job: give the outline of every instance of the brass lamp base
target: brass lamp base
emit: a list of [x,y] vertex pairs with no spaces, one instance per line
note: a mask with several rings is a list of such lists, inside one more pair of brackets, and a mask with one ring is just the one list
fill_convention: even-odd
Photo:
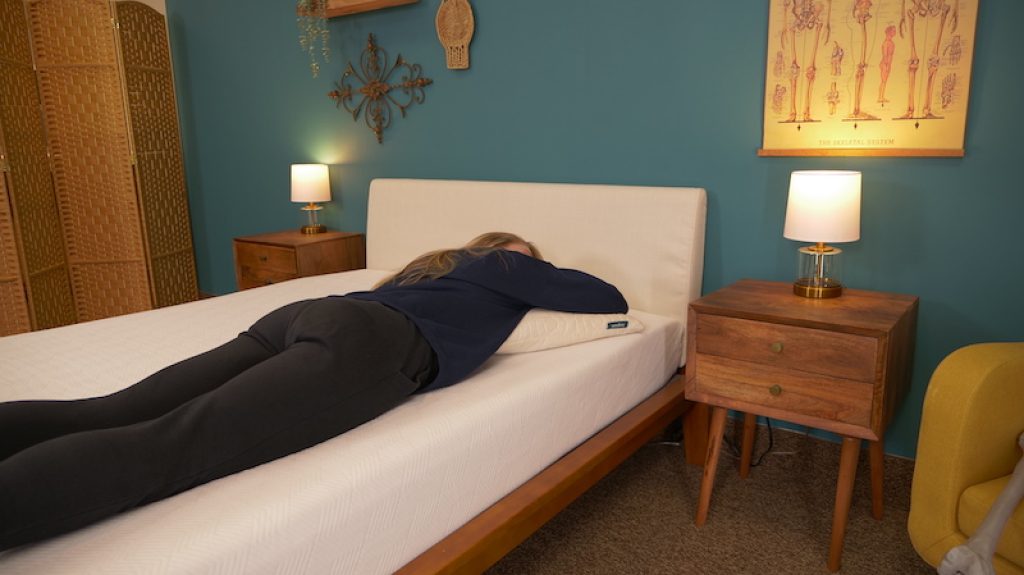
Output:
[[320,223],[316,225],[303,225],[300,229],[301,233],[306,234],[313,234],[322,233],[326,232],[326,227]]
[[842,292],[842,286],[839,282],[826,278],[822,280],[818,278],[801,278],[793,283],[793,293],[799,296],[816,299],[822,299],[835,298],[841,296]]

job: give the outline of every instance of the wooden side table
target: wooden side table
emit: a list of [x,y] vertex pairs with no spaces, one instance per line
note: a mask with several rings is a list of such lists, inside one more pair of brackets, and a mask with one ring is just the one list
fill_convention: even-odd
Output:
[[[828,565],[834,573],[839,567],[861,439],[870,441],[873,517],[882,518],[883,432],[909,388],[918,304],[917,297],[858,290],[846,290],[836,299],[809,299],[794,295],[790,283],[742,280],[691,303],[688,324],[693,331],[688,343],[685,398],[712,405],[711,426],[696,519],[698,527],[706,521],[721,446],[727,411],[733,409],[747,413],[745,435],[751,429],[755,415],[777,418],[843,435]],[[745,438],[741,474],[749,468],[749,439]]]
[[239,290],[266,285],[296,278],[365,268],[365,239],[364,234],[333,231],[315,234],[304,234],[296,230],[234,238],[233,244],[236,278]]

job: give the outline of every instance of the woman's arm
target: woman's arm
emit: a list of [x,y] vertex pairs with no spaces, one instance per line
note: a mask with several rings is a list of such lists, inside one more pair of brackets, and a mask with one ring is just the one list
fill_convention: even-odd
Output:
[[558,268],[548,262],[515,252],[497,251],[461,266],[450,276],[473,282],[523,302],[528,305],[558,311],[582,313],[626,313],[629,305],[616,287],[592,275],[576,270]]

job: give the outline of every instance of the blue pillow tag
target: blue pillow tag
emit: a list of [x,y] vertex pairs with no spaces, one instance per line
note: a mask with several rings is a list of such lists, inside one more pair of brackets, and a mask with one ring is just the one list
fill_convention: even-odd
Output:
[[611,330],[612,329],[620,329],[627,328],[629,324],[628,320],[622,320],[618,321],[614,321],[607,324],[607,329]]

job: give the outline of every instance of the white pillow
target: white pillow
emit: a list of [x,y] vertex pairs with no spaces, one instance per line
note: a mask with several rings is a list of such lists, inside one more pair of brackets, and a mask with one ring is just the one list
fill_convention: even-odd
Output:
[[626,314],[592,314],[559,312],[537,308],[530,310],[498,350],[496,354],[508,354],[529,352],[570,345],[602,338],[643,331],[643,325],[639,320]]

